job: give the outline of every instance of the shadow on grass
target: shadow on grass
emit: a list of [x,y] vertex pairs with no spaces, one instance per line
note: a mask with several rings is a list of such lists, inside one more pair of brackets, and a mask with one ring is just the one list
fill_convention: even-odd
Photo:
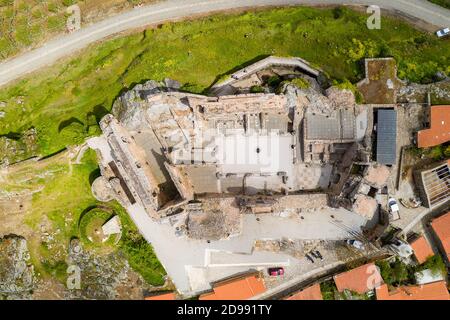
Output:
[[[261,60],[270,56],[268,53],[263,55],[259,55],[254,58],[234,67],[231,69],[221,74],[217,75],[211,85],[204,89],[199,92],[196,90],[190,90],[190,88],[196,88],[198,84],[192,83],[187,83],[183,84],[181,88],[177,91],[188,93],[202,94],[206,95],[210,92],[211,87],[224,77],[232,74]],[[156,79],[143,79],[142,81],[136,82],[131,83],[129,86],[122,88],[119,92],[115,97],[113,101],[115,101],[121,96],[125,93],[133,88],[137,85],[146,83],[147,81],[154,80],[160,82]],[[161,86],[156,88],[162,91],[167,91],[166,87]]]
[[92,116],[94,116],[96,120],[97,123],[99,123],[102,118],[110,112],[109,110],[102,105],[98,105],[94,107],[93,110],[87,113],[87,119]]
[[79,124],[83,126],[84,126],[84,123],[77,118],[73,117],[70,118],[61,122],[60,123],[58,127],[58,131],[59,133],[64,129],[75,123]]
[[114,209],[107,205],[103,205],[99,204],[100,205],[93,205],[89,206],[82,211],[79,217],[77,224],[77,228],[81,227],[80,226],[81,221],[82,221],[84,216],[90,212],[95,209],[98,209],[112,214],[114,211]]
[[67,150],[67,148],[65,147],[57,151],[40,158],[39,157],[39,161],[40,161],[50,158],[59,154]]
[[257,62],[270,56],[269,54],[262,54],[264,55],[259,55],[254,58],[232,68],[224,73],[220,74],[216,77],[211,85],[202,91],[202,94],[208,94],[208,93],[212,87],[213,86],[221,79],[226,76],[228,76],[236,72],[253,64]]
[[90,185],[92,185],[96,178],[100,177],[101,175],[100,168],[98,168],[94,170],[89,174],[89,181]]
[[2,134],[1,133],[0,138],[4,137],[8,139],[17,141],[21,139],[22,138],[22,134],[18,132],[8,132],[10,133]]

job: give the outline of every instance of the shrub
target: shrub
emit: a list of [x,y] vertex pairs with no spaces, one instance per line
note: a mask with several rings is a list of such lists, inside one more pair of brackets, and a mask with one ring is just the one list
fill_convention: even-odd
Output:
[[343,7],[340,6],[333,9],[333,15],[334,19],[338,19],[342,17],[344,13],[344,11]]
[[296,78],[291,81],[292,85],[293,84],[299,88],[302,89],[306,89],[310,87],[310,84],[306,79],[302,78]]
[[443,146],[439,145],[432,148],[430,152],[430,156],[435,160],[439,160],[443,158],[444,154],[444,150]]
[[444,156],[446,157],[450,157],[450,145],[449,145],[445,147],[444,152]]
[[67,275],[67,270],[68,266],[66,262],[62,260],[57,261],[53,261],[43,260],[45,261],[41,261],[41,263],[45,271],[55,277],[59,280],[63,282],[66,279]]
[[364,102],[364,98],[360,91],[359,91],[355,85],[351,83],[348,79],[344,79],[339,81],[335,80],[333,81],[333,85],[340,89],[347,89],[352,91],[355,96],[355,99],[356,103],[361,104]]
[[353,46],[347,49],[347,54],[352,62],[355,62],[360,60],[364,58],[375,57],[377,50],[378,52],[377,47],[374,41],[371,40],[361,41],[358,39],[353,38],[352,41]]
[[392,270],[394,278],[396,283],[400,284],[406,282],[407,279],[408,281],[408,269],[406,265],[402,262],[400,260],[396,259],[394,263],[393,262]]
[[390,285],[395,282],[395,279],[391,268],[389,262],[385,260],[380,260],[382,261],[377,261],[376,264],[379,267],[381,276],[383,278],[384,282]]
[[320,283],[320,287],[323,299],[326,300],[335,300],[335,293],[337,292],[337,288],[333,280],[330,280]]
[[274,76],[269,77],[267,81],[267,84],[271,87],[276,88],[274,87],[278,87],[279,83],[280,84],[282,80],[278,76],[274,75]]
[[433,255],[427,259],[425,263],[420,266],[416,271],[422,271],[428,269],[430,269],[433,275],[439,275],[437,274],[445,275],[447,270],[444,262],[441,256],[439,255]]
[[411,281],[413,274],[406,264],[404,264],[401,260],[397,259],[391,263],[386,260],[377,261],[376,264],[380,269],[380,273],[385,283],[389,285],[397,285],[406,283]]
[[258,85],[255,85],[251,87],[250,90],[251,93],[262,93],[264,92],[264,88]]

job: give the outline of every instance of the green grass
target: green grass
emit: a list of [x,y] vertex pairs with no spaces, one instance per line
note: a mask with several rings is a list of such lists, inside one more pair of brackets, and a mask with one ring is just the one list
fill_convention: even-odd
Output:
[[443,7],[449,9],[450,9],[450,0],[428,0],[428,1]]
[[[105,205],[93,209],[83,215],[80,220],[79,227],[79,235],[87,247],[91,248],[100,247],[92,243],[86,236],[89,231],[90,224],[96,220],[106,221],[113,215],[118,214],[122,224],[122,235],[118,244],[119,249],[123,252],[131,267],[142,276],[147,283],[156,286],[164,285],[166,272],[157,258],[151,245],[141,236],[136,227],[129,217],[126,211],[117,203],[113,201]],[[113,246],[113,239],[111,238],[104,243],[110,247]]]
[[[89,117],[99,118],[109,111],[115,98],[122,92],[147,79],[159,80],[168,77],[178,80],[192,92],[202,92],[218,79],[222,79],[235,70],[252,61],[271,54],[282,56],[299,56],[322,68],[330,76],[341,81],[345,79],[355,82],[363,76],[358,59],[367,56],[378,56],[386,46],[399,63],[400,75],[414,81],[428,81],[437,70],[449,71],[450,42],[437,40],[433,35],[426,35],[403,22],[384,17],[382,30],[366,30],[365,25],[366,16],[347,9],[342,10],[340,18],[334,19],[333,9],[287,8],[230,15],[217,15],[193,21],[165,24],[158,28],[91,46],[76,57],[34,74],[0,91],[0,101],[7,102],[5,118],[0,120],[0,134],[23,131],[31,127],[37,128],[39,149],[42,155],[51,154],[68,145],[76,144],[92,133],[87,124]],[[425,40],[418,44],[413,39],[420,38]],[[23,100],[23,104],[18,103],[19,98]]]
[[333,85],[340,89],[347,89],[351,91],[352,91],[355,96],[355,101],[360,104],[364,103],[364,98],[362,94],[358,89],[356,85],[351,83],[349,80],[345,79],[341,81],[335,80],[334,82],[333,80]]
[[85,245],[90,246],[94,246],[113,245],[115,236],[110,236],[104,243],[100,241],[103,240],[95,234],[95,229],[99,228],[114,215],[111,211],[106,211],[100,208],[95,208],[85,213],[80,217],[79,226],[79,234],[81,239]]
[[[83,157],[81,164],[69,164],[67,152],[63,152],[41,161],[19,164],[11,168],[12,172],[4,176],[4,180],[0,185],[2,189],[20,192],[41,190],[33,194],[30,211],[26,212],[24,219],[26,224],[35,231],[35,236],[27,238],[32,262],[38,274],[44,278],[53,277],[64,283],[67,276],[65,263],[67,256],[69,243],[72,238],[82,238],[86,250],[96,250],[97,254],[102,254],[102,247],[98,251],[95,246],[89,245],[82,233],[84,222],[81,218],[81,229],[79,224],[81,215],[86,212],[101,212],[110,214],[118,214],[122,223],[123,235],[117,246],[108,246],[108,252],[115,250],[122,250],[134,270],[141,274],[149,284],[158,285],[164,283],[165,271],[158,261],[151,246],[141,236],[123,208],[115,202],[106,204],[100,203],[91,195],[91,183],[98,174],[98,167],[96,155],[93,150],[88,150]],[[50,227],[46,231],[52,236],[52,240],[45,241],[41,239],[41,225],[45,221],[49,221]],[[101,208],[106,207],[104,210],[92,209],[97,207]],[[134,247],[138,248],[138,253],[134,252]],[[100,215],[106,219],[106,215]],[[86,219],[87,224],[90,219]]]
[[112,207],[115,213],[119,214],[123,227],[123,231],[119,246],[122,251],[125,255],[131,267],[143,277],[145,281],[155,286],[160,286],[164,284],[166,272],[156,256],[151,245],[140,235],[135,225],[125,210],[119,204],[111,204]]
[[116,8],[116,11],[131,9],[132,5],[139,3],[151,3],[155,0],[49,0],[45,1],[41,0],[0,0],[0,60],[11,57],[31,47],[35,46],[56,35],[66,31],[66,22],[68,18],[66,11],[68,7],[74,4],[80,5],[81,13],[82,23],[89,23],[97,20],[101,20],[105,15],[109,15],[112,8]]
[[67,270],[68,266],[66,262],[62,260],[55,261],[51,261],[43,260],[41,264],[46,273],[50,275],[58,280],[64,284],[67,278]]
[[310,83],[306,80],[302,78],[296,78],[291,81],[292,85],[293,84],[299,88],[304,89],[308,89],[310,87]]

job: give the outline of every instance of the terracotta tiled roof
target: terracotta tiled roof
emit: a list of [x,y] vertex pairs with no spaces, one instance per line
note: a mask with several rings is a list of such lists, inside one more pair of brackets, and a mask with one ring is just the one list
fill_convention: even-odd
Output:
[[216,284],[213,289],[213,292],[204,294],[199,297],[199,300],[245,300],[253,297],[266,291],[266,288],[262,278],[261,278],[256,275],[249,275],[244,277],[233,279]]
[[434,146],[450,141],[450,106],[446,105],[444,106],[431,106],[431,125],[429,129],[422,130],[418,132],[418,147],[430,147]]
[[165,294],[157,295],[145,297],[145,300],[175,300],[175,294],[173,293],[167,293]]
[[412,242],[411,246],[414,252],[414,254],[418,262],[421,264],[425,262],[427,258],[434,255],[434,253],[428,242],[425,237],[422,236]]
[[448,260],[450,260],[450,212],[447,212],[447,213],[433,220],[431,224],[433,229],[440,240],[447,256]]
[[360,294],[363,294],[375,288],[381,284],[383,280],[377,268],[372,262],[368,264],[364,265],[346,272],[334,276],[334,280],[337,288],[339,292],[343,292],[345,289],[356,292]]
[[319,284],[315,284],[315,285],[310,286],[292,295],[285,299],[286,300],[323,300]]
[[448,290],[445,281],[439,281],[435,282],[422,285],[408,286],[404,286],[396,288],[390,292],[386,284],[384,284],[376,289],[376,294],[377,300],[448,300],[450,299]]

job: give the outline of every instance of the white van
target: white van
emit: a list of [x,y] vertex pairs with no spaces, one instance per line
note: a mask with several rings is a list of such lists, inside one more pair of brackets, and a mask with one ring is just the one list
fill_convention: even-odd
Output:
[[436,35],[440,38],[450,35],[450,28],[443,28],[445,29],[441,29],[436,32]]
[[400,219],[399,211],[399,207],[397,202],[395,198],[389,198],[388,203],[389,210],[390,220],[393,221]]

